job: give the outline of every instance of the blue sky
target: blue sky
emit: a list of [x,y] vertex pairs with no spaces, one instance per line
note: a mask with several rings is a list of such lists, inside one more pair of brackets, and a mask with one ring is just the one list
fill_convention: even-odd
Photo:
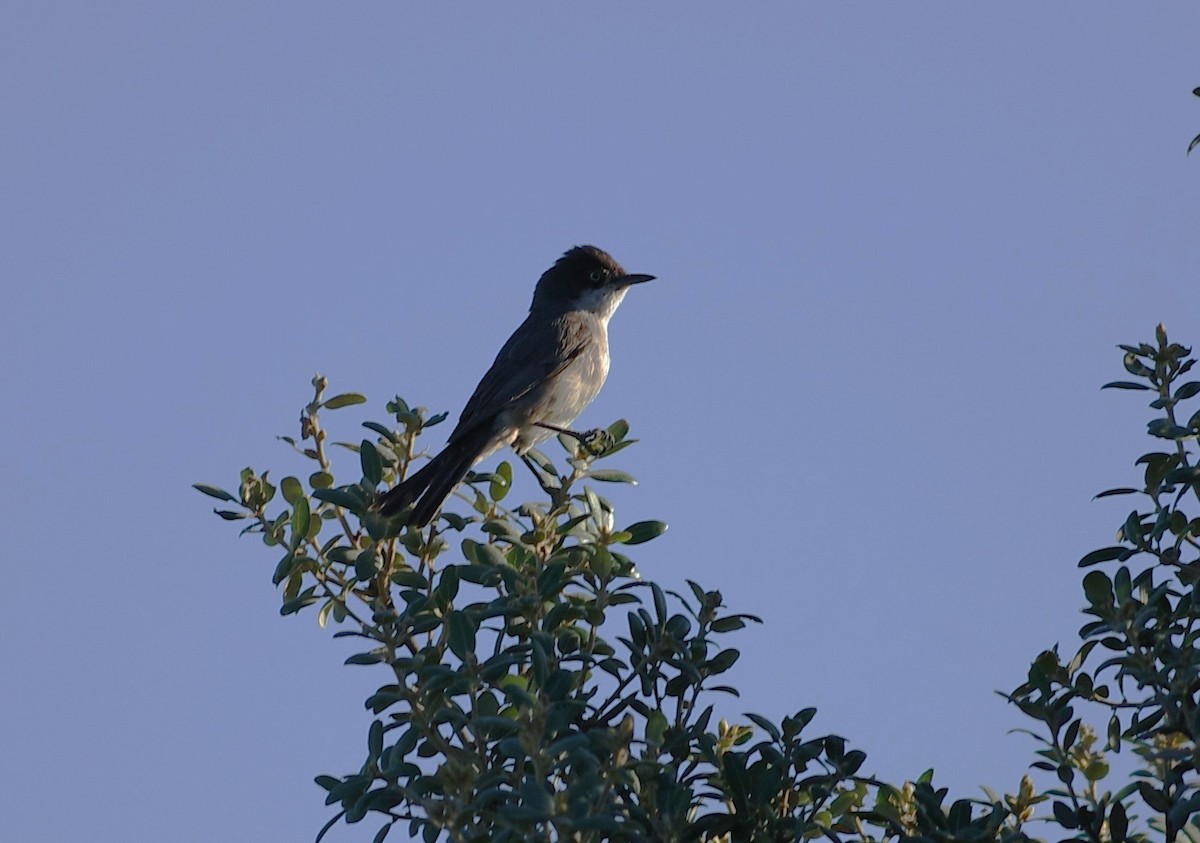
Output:
[[[780,715],[815,704],[815,729],[838,732],[869,753],[866,768],[895,781],[931,768],[959,795],[1016,787],[1034,747],[1008,730],[1023,723],[992,691],[1016,686],[1035,653],[1059,640],[1069,649],[1081,620],[1078,557],[1110,541],[1127,503],[1089,500],[1098,490],[1135,481],[1146,412],[1138,397],[1097,390],[1121,373],[1116,343],[1148,339],[1160,320],[1184,343],[1200,342],[1195,290],[1200,162],[1182,154],[1200,127],[1199,9],[1181,4],[821,4],[691,5],[251,3],[16,3],[0,33],[0,249],[6,537],[8,588],[0,623],[5,681],[0,732],[4,838],[16,840],[272,840],[309,839],[328,815],[312,776],[350,771],[360,762],[369,718],[360,705],[381,676],[340,664],[349,651],[306,617],[280,619],[269,552],[216,519],[190,482],[232,485],[244,464],[285,474],[300,467],[273,437],[292,433],[314,370],[373,401],[329,418],[351,440],[392,394],[456,414],[499,346],[524,315],[536,276],[570,245],[592,241],[658,282],[633,291],[612,323],[613,373],[581,426],[627,417],[641,443],[617,459],[642,485],[613,493],[622,522],[662,518],[672,530],[637,556],[645,575],[673,588],[692,577],[767,622],[737,639],[744,656],[731,676],[744,695],[727,710]],[[369,841],[367,824],[334,833],[334,841]]]

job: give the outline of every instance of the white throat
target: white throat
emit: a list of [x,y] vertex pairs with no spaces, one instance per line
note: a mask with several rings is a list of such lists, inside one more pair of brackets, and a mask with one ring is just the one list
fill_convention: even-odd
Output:
[[578,299],[578,309],[593,313],[605,328],[628,291],[628,287],[615,288],[606,286],[584,292]]

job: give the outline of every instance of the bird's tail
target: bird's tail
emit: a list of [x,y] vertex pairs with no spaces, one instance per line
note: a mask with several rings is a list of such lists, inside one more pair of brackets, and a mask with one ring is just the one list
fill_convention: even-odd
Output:
[[382,495],[378,503],[378,512],[388,517],[399,515],[411,506],[411,512],[404,522],[411,527],[421,529],[433,519],[446,499],[474,464],[484,453],[490,437],[489,431],[485,427],[460,437],[451,443],[419,470]]

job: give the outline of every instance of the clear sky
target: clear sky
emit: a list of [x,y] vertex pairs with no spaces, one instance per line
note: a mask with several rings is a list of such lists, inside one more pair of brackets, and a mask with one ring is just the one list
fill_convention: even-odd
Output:
[[[1148,448],[1140,397],[1097,390],[1122,374],[1115,343],[1148,339],[1161,319],[1182,342],[1200,343],[1196,222],[1200,161],[1182,153],[1200,127],[1200,7],[1188,4],[631,4],[238,3],[10,2],[0,34],[0,305],[6,588],[0,619],[0,838],[14,841],[307,840],[329,815],[311,777],[358,767],[369,720],[361,702],[384,674],[340,665],[348,651],[306,616],[279,618],[271,553],[214,517],[192,481],[232,486],[244,464],[285,474],[300,467],[273,436],[292,433],[314,370],[373,399],[367,412],[329,416],[352,441],[392,394],[455,414],[527,307],[536,276],[570,245],[592,241],[658,282],[633,290],[612,323],[613,374],[581,426],[628,418],[640,443],[613,463],[640,477],[639,488],[614,492],[622,522],[662,518],[672,529],[637,555],[644,574],[671,588],[692,577],[767,623],[736,638],[745,655],[730,677],[745,693],[726,709],[778,716],[812,704],[821,710],[813,729],[838,732],[869,753],[866,769],[897,781],[931,767],[959,796],[1015,787],[1034,749],[995,690],[1013,688],[1043,646],[1072,643],[1081,620],[1078,557],[1110,541],[1128,504],[1091,495],[1138,479],[1131,461]],[[367,842],[376,826],[364,822],[329,839]]]

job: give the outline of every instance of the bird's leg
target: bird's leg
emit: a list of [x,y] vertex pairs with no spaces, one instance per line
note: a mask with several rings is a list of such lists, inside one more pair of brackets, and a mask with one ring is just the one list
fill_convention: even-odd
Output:
[[542,469],[530,458],[524,454],[519,454],[521,459],[534,475],[539,485],[543,490],[549,494],[557,491],[558,487],[547,485],[547,479]]
[[593,429],[582,433],[545,423],[537,423],[537,426],[574,438],[590,456],[599,456],[612,445],[612,437],[607,430],[600,428]]
[[553,509],[557,509],[564,503],[565,491],[563,487],[561,478],[554,478],[559,481],[558,485],[552,485],[539,466],[525,454],[520,454],[521,459],[534,475],[540,487],[551,499]]

